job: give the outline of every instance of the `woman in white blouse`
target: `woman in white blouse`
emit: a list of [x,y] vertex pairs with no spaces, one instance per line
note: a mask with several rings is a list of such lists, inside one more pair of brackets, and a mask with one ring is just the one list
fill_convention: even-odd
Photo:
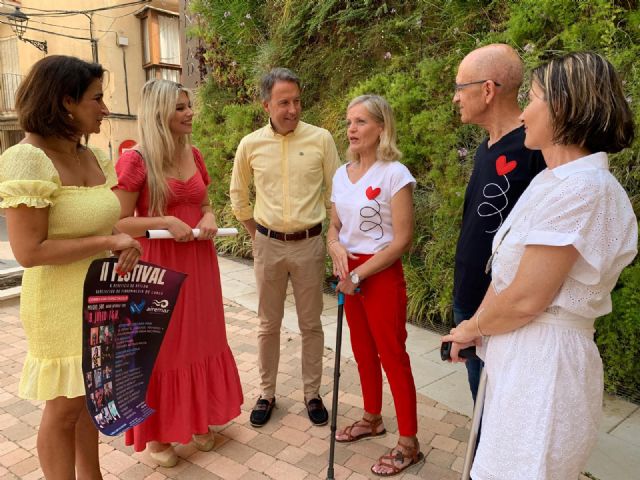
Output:
[[610,294],[622,270],[637,254],[638,224],[627,194],[609,171],[607,153],[615,153],[630,145],[634,137],[632,116],[616,73],[608,61],[594,53],[572,53],[533,70],[530,102],[521,117],[526,130],[525,146],[541,150],[548,166],[531,183],[495,237],[491,262],[492,284],[476,314],[442,339],[454,342],[454,360],[459,349],[482,340],[487,382],[481,439],[471,473],[473,480],[577,480],[596,441],[602,404],[603,376],[601,359],[593,339],[595,318],[611,311]]
[[395,475],[423,459],[417,439],[416,391],[406,347],[406,288],[400,256],[411,246],[413,231],[413,204],[412,197],[415,180],[404,165],[399,162],[401,154],[397,148],[393,113],[385,99],[375,95],[363,95],[352,100],[347,109],[348,163],[339,168],[333,179],[331,220],[327,236],[328,249],[333,261],[334,272],[340,279],[337,289],[346,294],[345,311],[351,334],[352,351],[358,364],[364,403],[364,417],[336,433],[336,441],[346,443],[383,436],[386,432],[381,416],[382,400],[382,366],[385,370],[394,400],[400,437],[397,446],[370,468],[373,473],[382,476]]

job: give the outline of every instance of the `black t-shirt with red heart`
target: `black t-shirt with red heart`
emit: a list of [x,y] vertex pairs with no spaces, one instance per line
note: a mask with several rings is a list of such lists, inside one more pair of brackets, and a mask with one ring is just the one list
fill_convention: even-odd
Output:
[[533,151],[524,147],[525,127],[520,127],[503,136],[498,142],[489,147],[486,138],[475,153],[473,171],[465,193],[462,225],[456,251],[454,279],[454,305],[462,310],[473,312],[479,307],[490,283],[490,274],[485,274],[485,268],[491,253],[491,248],[494,235],[500,227],[519,198],[534,177],[547,166],[540,151]]

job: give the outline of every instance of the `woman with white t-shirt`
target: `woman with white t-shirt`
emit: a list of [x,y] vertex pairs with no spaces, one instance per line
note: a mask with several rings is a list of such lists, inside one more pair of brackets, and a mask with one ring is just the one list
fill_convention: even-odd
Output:
[[374,95],[363,95],[352,100],[347,109],[348,163],[338,170],[333,179],[331,220],[327,236],[328,249],[332,259],[334,273],[340,278],[337,289],[346,294],[345,311],[351,334],[352,349],[358,366],[364,403],[364,417],[336,434],[336,441],[346,443],[386,435],[381,415],[382,401],[382,366],[385,370],[395,403],[400,438],[396,447],[371,467],[373,473],[382,476],[395,475],[423,459],[417,438],[416,392],[406,347],[406,290],[401,257],[410,247],[413,234],[413,190],[415,180],[404,165],[399,162],[402,153],[397,149],[393,113],[385,99]]
[[609,62],[595,53],[572,53],[533,70],[529,104],[521,116],[526,132],[525,147],[541,150],[548,168],[535,177],[495,236],[492,259],[492,284],[474,317],[464,321],[442,340],[458,342],[454,352],[485,336],[484,356],[487,381],[481,437],[471,474],[474,480],[504,479],[533,480],[577,480],[596,441],[602,408],[603,378],[602,362],[593,339],[595,318],[611,312],[611,292],[623,268],[631,262],[637,253],[637,220],[627,194],[608,169],[608,155],[628,147],[633,139],[633,119],[618,76]]

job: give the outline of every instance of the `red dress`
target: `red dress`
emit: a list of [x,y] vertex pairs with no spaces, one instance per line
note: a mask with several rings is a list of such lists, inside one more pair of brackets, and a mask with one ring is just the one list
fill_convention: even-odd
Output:
[[[193,434],[206,434],[209,425],[223,425],[239,415],[243,397],[237,366],[227,341],[218,263],[213,241],[195,241],[179,243],[172,240],[150,240],[139,238],[143,248],[142,260],[158,264],[188,274],[184,282],[152,374],[146,397],[147,403],[157,411],[141,424],[127,431],[125,439],[127,445],[134,445],[135,451],[143,451],[149,441],[189,443]],[[198,171],[186,181],[169,178],[169,196],[165,214],[179,218],[193,228],[202,218],[201,208],[210,180],[200,151],[193,147],[193,154]],[[140,192],[136,207],[137,216],[148,216],[149,198],[144,161],[136,151],[126,151],[116,164],[119,189],[132,192]]]

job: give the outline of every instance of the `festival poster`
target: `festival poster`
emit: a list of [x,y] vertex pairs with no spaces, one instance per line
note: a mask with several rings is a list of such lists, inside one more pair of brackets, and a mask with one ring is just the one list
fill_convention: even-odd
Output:
[[116,271],[117,259],[113,258],[96,259],[90,266],[84,284],[83,313],[83,353],[82,362],[88,409],[98,429],[106,435],[117,435],[141,422],[154,412],[146,403],[145,398],[150,377],[179,292],[186,275],[149,263],[141,262],[128,274],[120,277]]

